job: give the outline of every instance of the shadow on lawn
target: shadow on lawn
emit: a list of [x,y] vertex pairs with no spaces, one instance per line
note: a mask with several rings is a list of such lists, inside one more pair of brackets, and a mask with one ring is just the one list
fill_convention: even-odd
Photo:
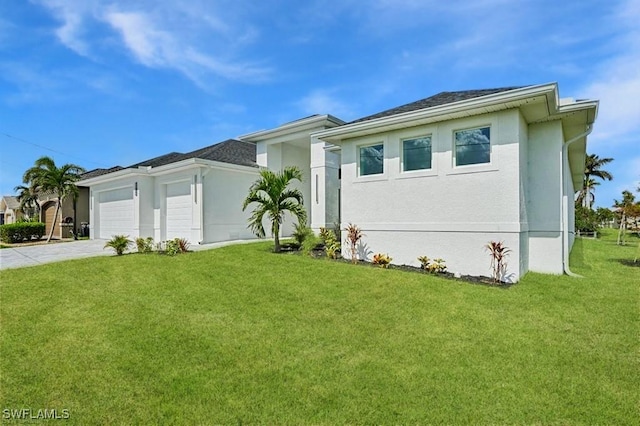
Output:
[[635,263],[633,259],[613,259],[616,261],[621,264],[625,266],[631,267],[635,267],[640,268],[640,259],[637,261]]

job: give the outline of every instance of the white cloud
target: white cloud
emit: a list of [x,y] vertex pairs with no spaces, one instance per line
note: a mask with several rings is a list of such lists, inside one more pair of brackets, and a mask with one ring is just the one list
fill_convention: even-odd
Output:
[[[122,46],[142,65],[153,68],[164,68],[177,70],[203,88],[211,86],[212,80],[217,77],[232,80],[256,82],[264,81],[272,73],[268,67],[236,59],[242,46],[257,40],[258,32],[255,28],[235,22],[215,10],[215,5],[207,2],[166,2],[160,7],[154,2],[125,2],[116,0],[106,5],[94,0],[37,0],[52,12],[62,24],[54,31],[60,42],[78,54],[94,58],[99,62],[104,60],[105,46],[113,46],[112,42],[105,43],[112,35],[99,32],[107,27],[118,35]],[[86,35],[91,32],[91,37]]]

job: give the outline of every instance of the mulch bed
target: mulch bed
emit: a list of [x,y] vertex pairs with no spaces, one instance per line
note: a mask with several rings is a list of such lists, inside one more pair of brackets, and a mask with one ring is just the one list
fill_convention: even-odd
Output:
[[[507,289],[515,284],[503,281],[495,282],[491,277],[483,276],[464,275],[457,277],[452,272],[430,273],[426,272],[421,268],[408,265],[396,265],[390,264],[388,269],[400,270],[413,273],[428,274],[455,281],[459,281],[472,284]],[[288,243],[281,245],[282,253],[287,253],[302,254],[297,244],[293,243]],[[310,256],[316,259],[327,259],[324,249],[320,244],[310,252]],[[338,252],[338,258],[334,259],[328,259],[332,261],[353,264],[351,260],[343,258]],[[359,260],[356,265],[367,267],[371,267],[375,266],[370,262]],[[640,262],[637,264],[640,266]]]

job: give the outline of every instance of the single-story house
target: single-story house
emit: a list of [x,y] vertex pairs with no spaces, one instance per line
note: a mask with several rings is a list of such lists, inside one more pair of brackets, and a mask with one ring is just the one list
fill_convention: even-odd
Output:
[[[447,92],[348,122],[330,115],[314,115],[267,130],[258,131],[186,154],[173,153],[81,180],[80,185],[90,187],[90,219],[93,238],[109,238],[115,234],[152,237],[158,241],[181,236],[193,242],[209,242],[253,237],[246,226],[251,212],[242,212],[241,205],[261,166],[278,171],[287,166],[299,166],[305,179],[296,186],[302,191],[312,228],[317,231],[322,227],[358,225],[364,232],[359,258],[371,260],[373,253],[388,253],[396,264],[419,265],[417,257],[443,258],[452,273],[488,276],[490,259],[484,248],[489,241],[502,241],[511,250],[506,280],[517,281],[525,272],[569,273],[568,256],[574,240],[574,194],[580,187],[583,176],[587,139],[597,115],[598,101],[560,99],[556,83],[529,86]],[[282,227],[283,237],[290,234],[294,226],[291,218]]]
[[419,265],[418,255],[444,259],[450,271],[461,274],[489,275],[490,258],[484,247],[490,240],[501,241],[511,250],[506,279],[516,281],[528,271],[562,274],[569,271],[568,258],[574,239],[574,194],[582,183],[587,139],[597,115],[598,101],[560,99],[556,83],[530,86],[447,92],[345,123],[331,116],[314,116],[271,130],[253,133],[240,138],[257,143],[257,162],[260,166],[278,169],[288,165],[308,166],[303,169],[309,178],[305,188],[313,229],[339,222],[343,229],[348,222],[358,225],[366,235],[359,256],[370,260],[374,253],[388,253],[396,264]]
[[174,152],[127,166],[98,171],[78,182],[78,186],[89,187],[89,219],[92,238],[107,239],[119,234],[127,235],[131,237],[153,237],[157,242],[175,238],[186,238],[192,243],[202,243],[250,238],[255,238],[246,225],[251,212],[242,212],[241,207],[250,185],[258,178],[259,169],[256,163],[256,145],[250,142],[230,139],[220,143],[187,153]]

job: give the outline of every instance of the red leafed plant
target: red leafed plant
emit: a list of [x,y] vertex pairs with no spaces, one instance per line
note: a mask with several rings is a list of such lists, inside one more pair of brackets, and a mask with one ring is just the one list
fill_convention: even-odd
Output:
[[492,270],[494,284],[502,281],[506,272],[507,267],[506,258],[511,251],[509,248],[504,245],[504,242],[490,241],[484,248],[489,252],[491,259],[491,265],[490,267]]
[[345,229],[347,236],[345,242],[349,245],[351,257],[351,260],[354,264],[358,262],[357,251],[357,245],[364,235],[358,226],[350,223]]

